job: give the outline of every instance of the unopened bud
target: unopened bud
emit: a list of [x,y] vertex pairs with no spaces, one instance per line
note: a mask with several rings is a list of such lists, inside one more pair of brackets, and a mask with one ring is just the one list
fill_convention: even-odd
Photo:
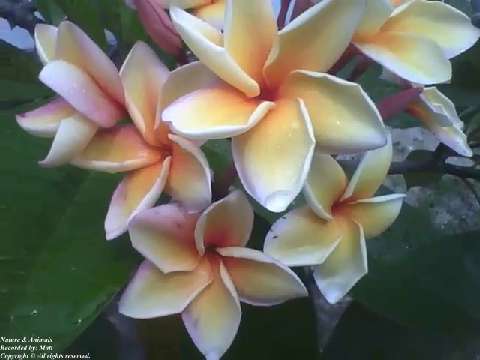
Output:
[[167,52],[173,55],[178,55],[182,47],[182,42],[179,35],[175,29],[171,20],[162,5],[163,4],[162,0],[132,0],[137,10],[139,18],[148,34],[158,46]]

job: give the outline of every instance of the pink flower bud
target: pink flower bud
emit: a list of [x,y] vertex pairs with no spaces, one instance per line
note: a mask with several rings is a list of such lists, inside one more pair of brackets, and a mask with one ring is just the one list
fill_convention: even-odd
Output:
[[158,46],[170,54],[177,55],[182,47],[182,42],[162,4],[162,0],[133,0],[138,13],[139,18],[148,34]]

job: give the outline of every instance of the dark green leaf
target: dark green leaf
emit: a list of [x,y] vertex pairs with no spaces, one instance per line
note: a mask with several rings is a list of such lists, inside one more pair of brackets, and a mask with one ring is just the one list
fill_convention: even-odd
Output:
[[66,15],[68,19],[75,23],[83,29],[101,48],[106,49],[106,39],[104,29],[104,25],[102,21],[100,9],[98,1],[94,0],[55,0],[58,6]]
[[464,327],[474,326],[480,317],[480,311],[477,305],[477,298],[480,294],[480,252],[479,233],[471,233],[455,236],[446,236],[433,229],[428,219],[426,209],[416,209],[405,204],[401,215],[394,225],[385,233],[379,237],[368,241],[369,265],[369,272],[354,290],[354,297],[374,311],[403,324],[430,329]]
[[44,18],[47,23],[52,24],[57,26],[65,17],[65,14],[61,8],[54,1],[50,0],[37,0],[36,5],[38,10]]
[[0,334],[15,337],[35,335],[53,338],[57,352],[70,343],[97,315],[126,281],[137,259],[125,238],[110,242],[105,241],[103,222],[108,203],[117,180],[114,176],[93,174],[70,167],[47,169],[39,167],[36,162],[46,155],[49,142],[28,136],[19,129],[12,116],[2,116],[0,135],[0,153],[2,186],[0,190],[0,230],[2,234],[2,246],[0,252],[0,305],[2,309],[0,317]]
[[479,332],[450,331],[446,332],[439,329],[432,331],[425,331],[401,325],[372,312],[359,304],[355,303],[350,306],[341,319],[324,353],[323,360],[437,360],[472,360],[479,351],[478,338]]

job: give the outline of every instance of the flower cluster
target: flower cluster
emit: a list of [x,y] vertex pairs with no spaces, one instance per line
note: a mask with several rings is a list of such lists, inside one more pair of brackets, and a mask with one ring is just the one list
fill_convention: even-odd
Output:
[[[451,79],[450,59],[474,45],[480,34],[465,15],[442,2],[421,0],[322,0],[279,29],[269,0],[185,1],[157,1],[156,5],[169,10],[172,25],[167,27],[183,40],[198,60],[169,71],[147,44],[138,41],[129,53],[119,71],[105,53],[77,26],[65,20],[57,27],[39,24],[35,31],[36,51],[45,65],[38,78],[59,96],[46,105],[17,117],[18,124],[32,135],[53,138],[50,150],[40,165],[48,167],[70,164],[84,169],[125,174],[113,195],[105,221],[106,239],[113,239],[128,231],[133,246],[145,259],[120,300],[120,312],[135,318],[148,318],[180,313],[191,338],[207,359],[219,359],[232,343],[241,319],[240,301],[266,307],[307,294],[304,285],[288,266],[311,266],[316,284],[329,302],[339,301],[368,270],[366,239],[380,235],[396,220],[402,205],[404,194],[374,196],[387,176],[392,157],[392,139],[376,105],[358,84],[336,77],[332,70],[352,48],[383,67],[385,77],[407,88],[418,88],[419,97],[404,109],[416,117],[442,142],[464,156],[472,155],[453,104],[434,87],[422,87]],[[223,199],[212,199],[212,173],[201,146],[211,139],[230,139],[234,165],[243,189],[261,206],[280,215],[265,239],[263,251],[246,248],[253,226],[254,212],[243,190],[234,189]],[[349,181],[335,154],[363,153],[363,157]],[[291,209],[292,202],[303,192],[307,205]],[[141,17],[147,14],[144,1],[133,1]],[[155,207],[163,192],[169,195],[170,202]],[[156,25],[145,17],[146,27]]]

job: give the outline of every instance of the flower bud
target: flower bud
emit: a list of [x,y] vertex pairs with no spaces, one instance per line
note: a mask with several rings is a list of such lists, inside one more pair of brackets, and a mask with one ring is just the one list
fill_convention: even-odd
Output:
[[182,42],[180,37],[176,31],[168,15],[162,5],[162,0],[132,0],[137,10],[139,18],[148,34],[159,47],[165,51],[173,55],[177,55],[182,47]]

